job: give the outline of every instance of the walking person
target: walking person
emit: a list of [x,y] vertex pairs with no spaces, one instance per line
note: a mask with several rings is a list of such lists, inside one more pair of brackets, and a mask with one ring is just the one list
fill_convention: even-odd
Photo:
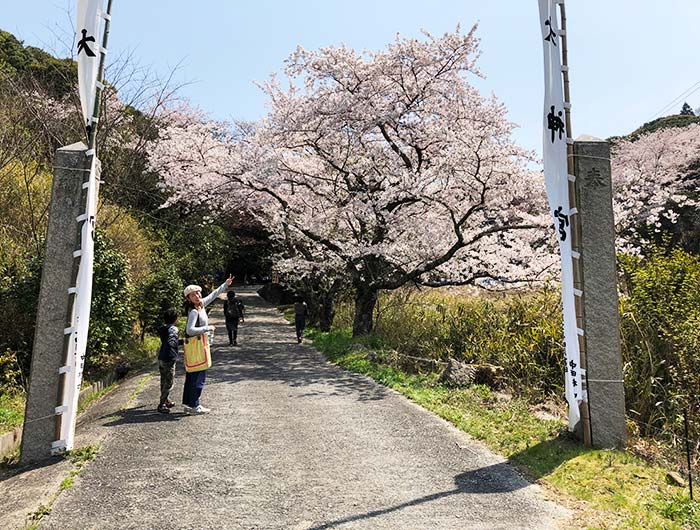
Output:
[[237,338],[239,322],[244,322],[245,314],[245,310],[244,305],[240,299],[236,297],[235,291],[227,291],[227,300],[226,300],[223,307],[228,335],[229,345],[237,345]]
[[302,342],[306,320],[308,313],[308,309],[307,305],[300,296],[296,296],[294,306],[295,319],[295,323],[297,342],[300,343]]
[[164,324],[160,327],[158,331],[161,342],[158,358],[160,377],[160,385],[161,391],[159,404],[157,410],[161,413],[169,413],[171,408],[176,404],[169,399],[170,392],[172,391],[175,374],[175,367],[178,350],[178,346],[182,344],[182,340],[178,338],[179,330],[175,324],[178,317],[176,309],[169,309],[164,313],[163,320]]
[[[202,298],[201,287],[197,285],[188,285],[184,291],[186,301],[187,315],[186,335],[190,337],[208,333],[211,340],[215,327],[208,324],[208,318],[205,308],[222,293],[226,291],[233,281],[233,276],[229,275],[225,282],[206,297]],[[187,372],[183,392],[183,408],[186,413],[204,414],[211,410],[203,407],[199,401],[205,384],[206,370],[196,372]]]

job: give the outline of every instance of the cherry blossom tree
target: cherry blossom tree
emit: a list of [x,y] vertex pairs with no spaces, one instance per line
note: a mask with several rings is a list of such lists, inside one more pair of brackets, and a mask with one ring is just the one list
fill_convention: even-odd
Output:
[[613,205],[615,214],[618,250],[631,253],[639,253],[646,242],[645,231],[660,231],[664,220],[674,224],[678,219],[680,208],[697,207],[697,188],[700,171],[700,124],[692,124],[686,127],[661,129],[643,136],[635,141],[625,140],[616,145],[612,154],[612,162],[614,197]]
[[287,268],[321,262],[345,277],[355,293],[355,335],[371,332],[373,311],[379,290],[397,288],[408,283],[438,285],[473,283],[488,277],[512,281],[529,279],[556,262],[541,176],[527,167],[533,156],[516,146],[509,137],[514,126],[506,119],[506,109],[494,97],[484,98],[470,83],[470,77],[481,75],[475,64],[479,53],[475,27],[465,35],[459,30],[436,38],[426,33],[424,40],[398,38],[384,51],[358,53],[341,45],[311,52],[298,48],[288,60],[286,87],[274,77],[262,87],[270,99],[270,115],[249,130],[187,118],[166,130],[151,155],[152,166],[164,175],[164,185],[173,191],[171,202],[187,202],[198,196],[224,206],[246,203],[265,219],[267,228],[292,247],[308,249],[285,262]]

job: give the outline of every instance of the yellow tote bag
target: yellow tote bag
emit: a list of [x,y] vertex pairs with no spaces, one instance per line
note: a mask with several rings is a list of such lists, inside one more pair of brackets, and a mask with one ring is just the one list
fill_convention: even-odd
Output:
[[208,369],[212,366],[208,337],[206,333],[200,335],[184,338],[184,362],[186,372],[196,372]]

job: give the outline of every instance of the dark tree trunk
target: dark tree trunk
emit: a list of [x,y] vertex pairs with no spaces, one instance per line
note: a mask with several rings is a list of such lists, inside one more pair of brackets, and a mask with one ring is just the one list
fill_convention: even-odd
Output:
[[334,300],[332,294],[326,294],[321,297],[319,312],[319,324],[321,332],[330,332],[335,314]]
[[367,335],[372,332],[373,322],[373,313],[378,297],[378,290],[368,288],[365,286],[359,286],[356,288],[355,305],[355,316],[353,328],[353,336]]

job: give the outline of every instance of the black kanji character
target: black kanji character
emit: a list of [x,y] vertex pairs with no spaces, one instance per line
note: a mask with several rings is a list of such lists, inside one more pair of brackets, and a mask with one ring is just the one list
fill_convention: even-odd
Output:
[[562,140],[562,135],[565,131],[565,125],[561,118],[562,114],[562,110],[555,114],[555,106],[552,104],[550,113],[547,116],[547,128],[552,131],[551,134],[551,142],[554,143],[556,131],[559,133],[559,139]]
[[549,27],[549,33],[547,37],[546,36],[544,40],[548,41],[551,43],[555,46],[557,46],[556,42],[556,38],[557,36],[553,29],[551,22],[551,15],[544,23],[545,25]]
[[606,187],[606,183],[600,171],[596,168],[590,168],[586,174],[586,179],[588,184],[592,187],[597,187],[601,188]]
[[575,369],[577,367],[577,363],[575,361],[571,360],[569,363],[570,367],[573,369]]
[[87,36],[87,30],[83,28],[82,33],[83,37],[78,43],[78,56],[83,50],[87,56],[92,57],[96,57],[95,53],[91,50],[87,43],[90,42],[96,42],[94,36]]
[[565,228],[569,225],[569,219],[568,215],[567,215],[562,212],[563,208],[564,207],[560,206],[553,213],[554,217],[558,220],[559,224],[559,228],[558,228],[560,235],[561,240],[565,241],[567,236]]

